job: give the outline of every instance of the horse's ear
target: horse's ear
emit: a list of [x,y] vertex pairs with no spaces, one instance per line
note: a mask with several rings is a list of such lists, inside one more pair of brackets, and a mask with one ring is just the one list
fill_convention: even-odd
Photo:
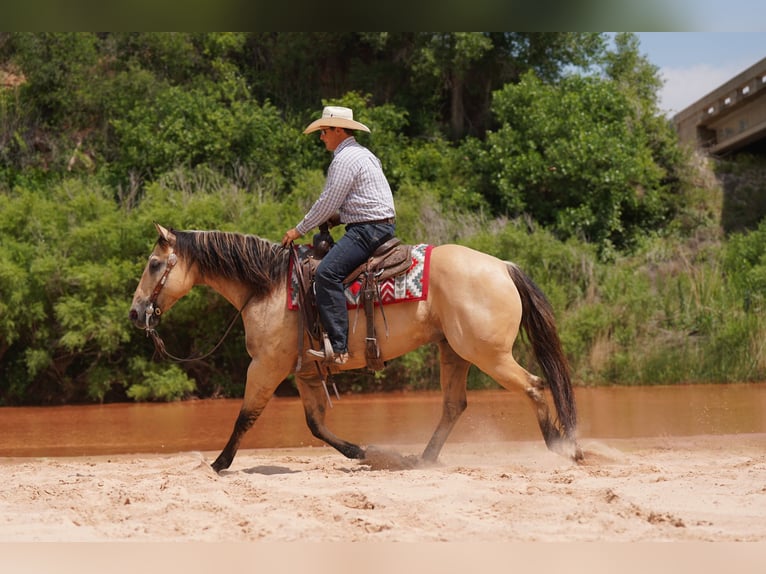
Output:
[[170,231],[156,222],[154,222],[155,227],[161,239],[162,239],[172,246],[175,242],[175,235]]

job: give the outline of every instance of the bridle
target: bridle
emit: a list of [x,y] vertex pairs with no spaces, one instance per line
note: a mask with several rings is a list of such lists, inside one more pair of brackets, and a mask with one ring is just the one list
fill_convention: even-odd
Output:
[[149,321],[153,315],[159,317],[162,313],[162,309],[156,305],[157,300],[168,279],[170,273],[177,263],[178,259],[175,253],[171,251],[167,259],[165,270],[154,288],[150,297],[149,302],[145,310],[145,329],[147,337],[151,336],[157,352],[166,357],[177,362],[187,362],[205,359],[216,351],[223,342],[233,327],[236,320],[250,301],[253,295],[251,294],[239,310],[235,313],[223,335],[216,345],[208,352],[202,355],[195,357],[181,358],[174,355],[167,351],[163,340],[154,328],[150,326]]
[[149,299],[149,303],[145,310],[145,330],[150,331],[155,331],[149,326],[150,317],[153,315],[159,316],[163,313],[160,307],[155,305],[160,293],[166,284],[168,276],[178,261],[175,253],[171,252],[168,257],[165,270],[164,271],[153,291]]

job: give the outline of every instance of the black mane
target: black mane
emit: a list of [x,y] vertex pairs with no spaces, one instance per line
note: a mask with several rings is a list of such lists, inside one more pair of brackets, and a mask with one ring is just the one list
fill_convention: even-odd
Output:
[[218,276],[248,284],[253,288],[253,295],[257,297],[268,295],[279,285],[286,281],[288,271],[289,251],[280,245],[255,236],[232,232],[210,231],[174,231],[176,238],[176,250],[179,256],[197,264],[200,273],[204,276]]

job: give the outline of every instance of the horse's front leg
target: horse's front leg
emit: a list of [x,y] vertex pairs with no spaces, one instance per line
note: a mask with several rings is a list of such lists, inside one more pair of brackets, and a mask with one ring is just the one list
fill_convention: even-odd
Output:
[[357,459],[365,459],[367,450],[359,446],[341,439],[332,433],[325,424],[326,409],[328,405],[326,395],[320,381],[315,377],[306,377],[296,376],[296,383],[304,408],[307,425],[313,435],[336,449],[348,458]]
[[273,377],[259,364],[254,360],[249,364],[244,399],[232,433],[225,447],[213,463],[212,468],[217,472],[228,468],[232,463],[244,435],[251,428],[262,412],[282,379],[282,377]]

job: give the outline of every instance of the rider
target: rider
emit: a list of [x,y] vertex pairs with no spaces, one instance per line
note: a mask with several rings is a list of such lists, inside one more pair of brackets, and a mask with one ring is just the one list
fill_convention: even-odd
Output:
[[314,360],[326,360],[342,366],[348,359],[348,317],[343,282],[347,275],[364,262],[376,248],[395,235],[395,211],[392,193],[379,159],[371,152],[356,141],[352,130],[370,131],[367,126],[354,120],[352,110],[345,107],[325,106],[321,118],[308,125],[303,133],[307,134],[320,130],[320,137],[328,151],[333,152],[333,158],[328,169],[326,182],[322,193],[300,223],[285,233],[281,245],[286,246],[315,227],[333,218],[346,226],[346,232],[321,261],[315,276],[316,299],[322,324],[329,337],[333,352],[333,357],[326,357],[324,352],[311,349],[307,352]]

